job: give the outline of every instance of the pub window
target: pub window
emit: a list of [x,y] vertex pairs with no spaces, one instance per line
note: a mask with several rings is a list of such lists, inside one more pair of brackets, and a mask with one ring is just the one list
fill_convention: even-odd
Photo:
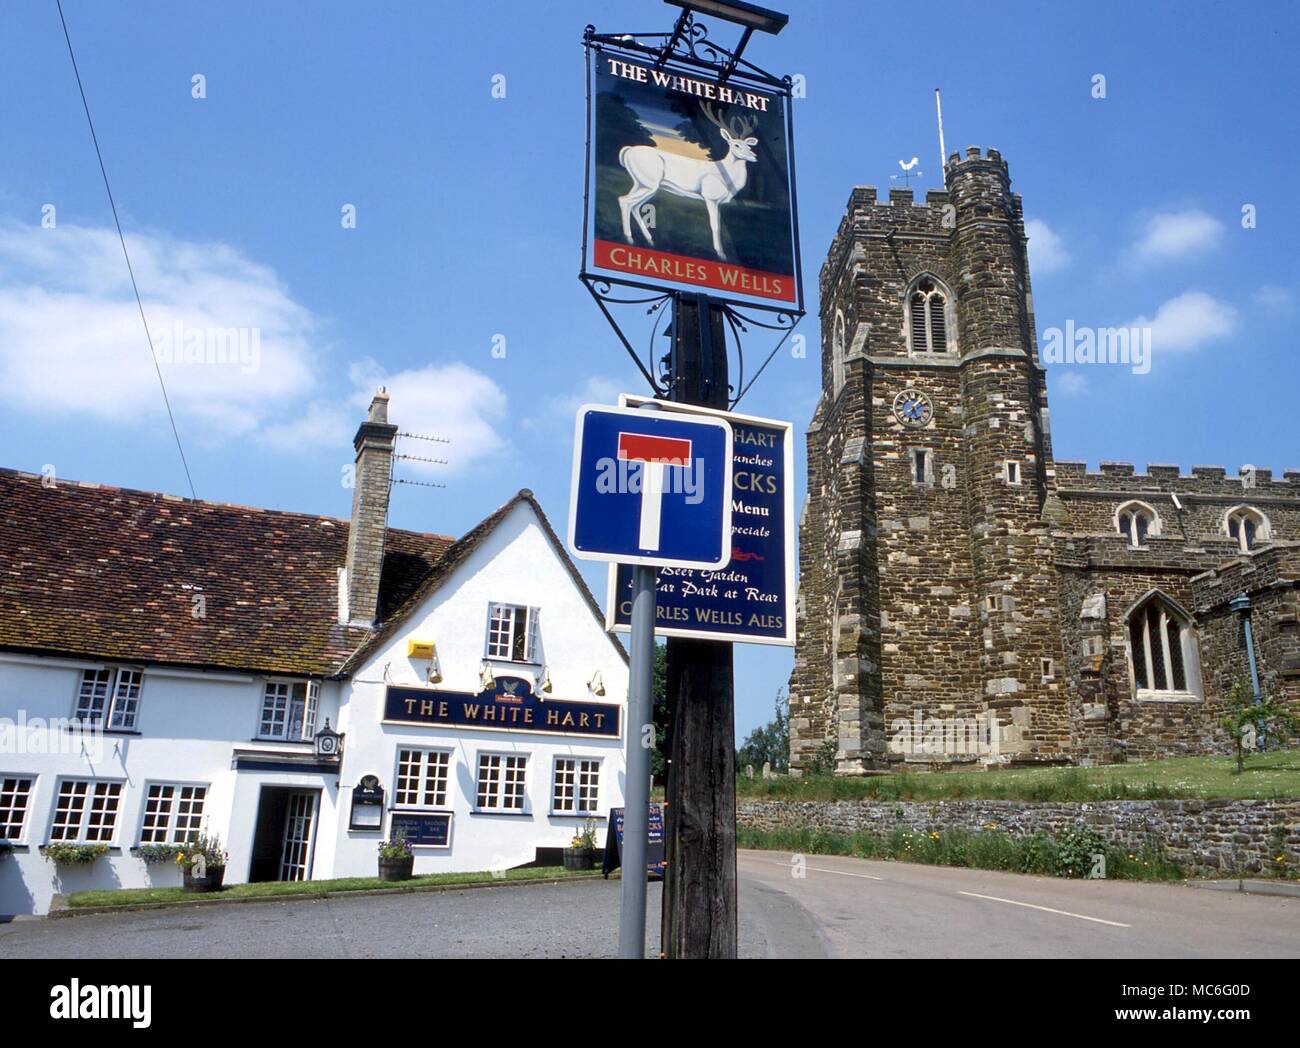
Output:
[[319,683],[311,681],[268,681],[265,686],[258,731],[259,738],[292,741],[310,741],[314,736],[319,697]]
[[1115,519],[1118,532],[1125,537],[1130,548],[1143,548],[1148,535],[1160,535],[1160,519],[1153,508],[1144,503],[1134,501],[1123,505],[1117,510]]
[[949,311],[950,295],[937,280],[926,275],[915,282],[907,298],[907,328],[910,353],[944,353],[950,351],[950,320]]
[[479,754],[476,799],[476,807],[481,810],[523,811],[525,807],[525,780],[527,764],[527,755],[515,754],[485,754]]
[[445,750],[398,749],[398,767],[395,783],[394,804],[399,807],[416,807],[437,808],[446,807],[451,753]]
[[141,691],[143,683],[143,671],[105,667],[84,670],[79,685],[74,716],[79,722],[103,725],[111,730],[134,731],[137,725]]
[[557,813],[587,815],[595,814],[599,808],[599,792],[600,760],[568,757],[557,757],[555,761],[553,788],[553,811]]
[[1229,537],[1235,540],[1242,552],[1248,552],[1257,548],[1258,544],[1270,538],[1268,521],[1262,513],[1250,507],[1241,506],[1230,510],[1225,518],[1225,529]]
[[1193,691],[1196,674],[1196,655],[1194,638],[1188,618],[1160,595],[1153,594],[1129,614],[1129,652],[1135,686],[1139,693],[1187,693]]
[[183,843],[195,837],[201,829],[208,786],[164,783],[155,783],[148,786],[140,839],[141,845],[152,844]]
[[516,605],[494,603],[490,605],[486,649],[486,658],[518,662],[536,662],[536,657],[539,608]]
[[22,840],[26,817],[34,784],[34,778],[23,776],[0,776],[0,840]]
[[50,841],[108,842],[113,839],[121,803],[123,783],[119,781],[100,781],[84,779],[65,779],[60,782],[50,836]]

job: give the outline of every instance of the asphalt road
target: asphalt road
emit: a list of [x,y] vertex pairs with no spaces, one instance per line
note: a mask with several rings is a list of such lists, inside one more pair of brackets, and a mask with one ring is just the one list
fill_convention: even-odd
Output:
[[828,956],[847,958],[1135,958],[1300,957],[1300,898],[1211,891],[1180,885],[1075,880],[825,856],[807,856],[800,878],[790,856],[771,852],[742,852],[739,861],[741,881],[751,893],[762,886],[803,908],[823,934]]
[[[811,855],[797,877],[789,856],[768,852],[740,853],[740,950],[742,957],[1300,957],[1300,900],[1124,882],[1076,881]],[[10,958],[65,957],[446,957],[609,957],[616,951],[618,882],[593,881],[558,885],[530,885],[343,899],[231,904],[0,924],[0,956]],[[649,886],[647,955],[657,954],[660,887]]]

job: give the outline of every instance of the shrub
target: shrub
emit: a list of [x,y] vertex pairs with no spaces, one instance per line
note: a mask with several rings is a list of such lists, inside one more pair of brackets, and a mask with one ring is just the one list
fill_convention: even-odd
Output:
[[402,860],[413,856],[413,849],[406,837],[395,837],[378,843],[378,852],[380,860]]
[[192,867],[201,861],[205,868],[223,868],[226,864],[228,856],[221,844],[219,836],[199,833],[189,838],[184,844],[173,845],[174,852],[173,861],[182,868]]
[[1094,855],[1106,853],[1105,844],[1095,829],[1084,824],[1076,824],[1057,836],[1057,872],[1062,877],[1082,878],[1090,876],[1094,863]]
[[149,864],[173,862],[180,846],[176,844],[146,844],[140,846],[137,851],[139,857]]
[[108,845],[100,843],[92,844],[81,844],[73,842],[56,842],[48,845],[43,849],[46,859],[58,865],[83,865],[92,863],[109,851]]

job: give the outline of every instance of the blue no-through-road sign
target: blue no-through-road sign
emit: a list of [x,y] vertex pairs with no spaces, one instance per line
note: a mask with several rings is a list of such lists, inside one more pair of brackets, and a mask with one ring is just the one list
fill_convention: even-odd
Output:
[[732,430],[724,420],[680,413],[586,404],[577,413],[569,525],[569,546],[576,557],[647,566],[715,568],[725,567],[731,556]]

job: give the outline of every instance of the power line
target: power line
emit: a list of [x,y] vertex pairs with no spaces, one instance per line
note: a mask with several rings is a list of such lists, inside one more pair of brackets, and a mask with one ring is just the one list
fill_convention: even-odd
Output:
[[140,294],[129,256],[117,210],[87,100],[60,0],[56,1],[64,34],[100,168],[138,308],[149,346],[149,352],[155,368],[170,424],[192,497],[198,499],[183,448],[159,363],[155,354]]

